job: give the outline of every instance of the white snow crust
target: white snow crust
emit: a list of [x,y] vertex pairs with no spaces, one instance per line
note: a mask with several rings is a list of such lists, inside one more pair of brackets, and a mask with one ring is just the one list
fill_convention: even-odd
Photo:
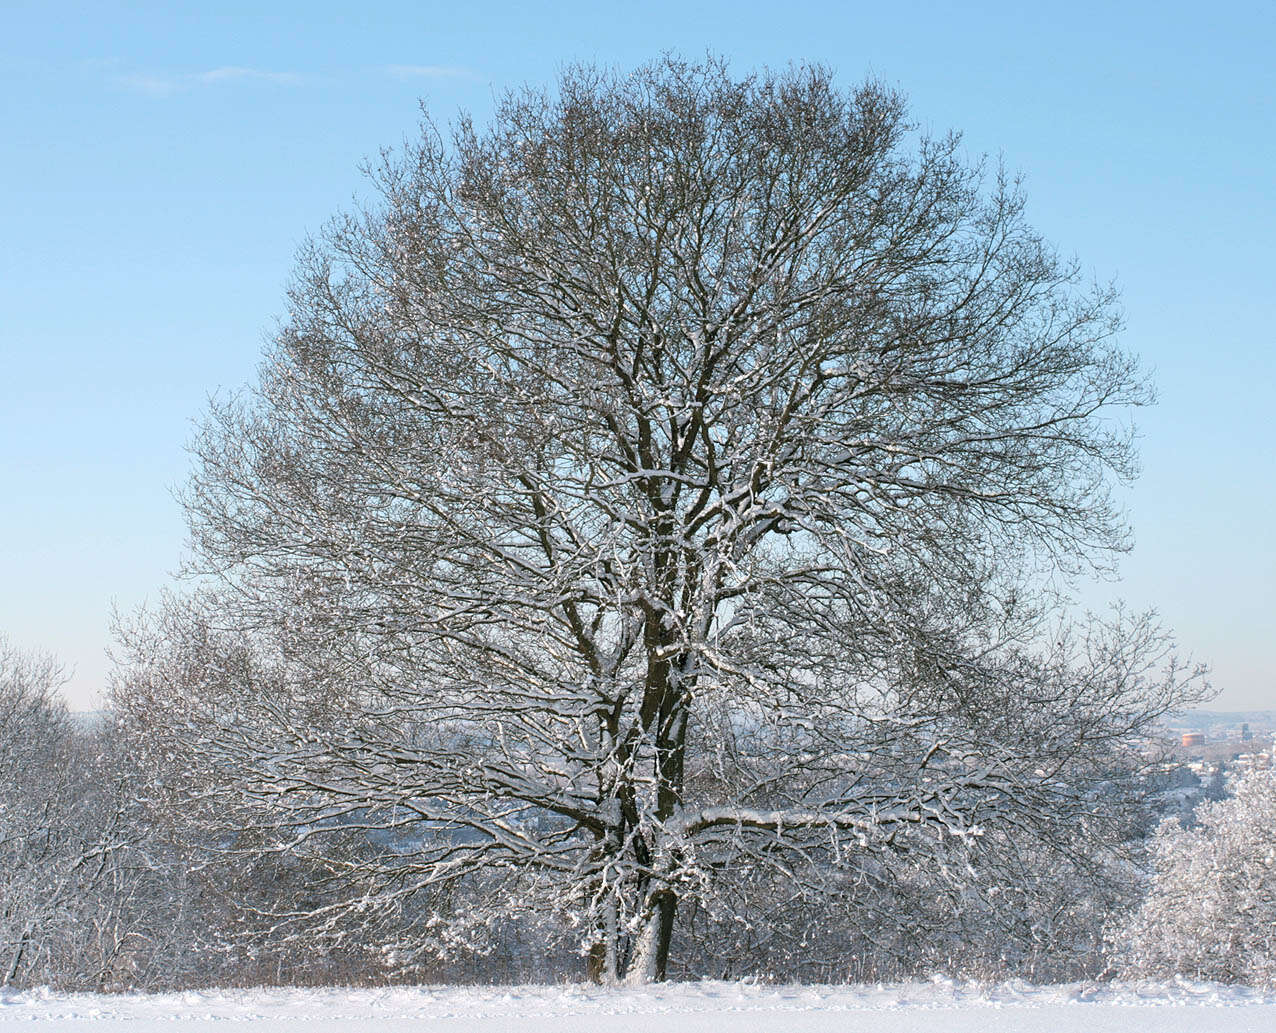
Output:
[[719,983],[669,984],[628,991],[581,986],[435,987],[222,990],[148,995],[59,994],[41,990],[0,994],[0,1030],[177,1033],[196,1030],[249,1031],[302,1030],[311,1033],[368,1030],[374,1033],[439,1033],[443,1031],[545,1033],[883,1033],[922,1031],[929,1033],[1091,1033],[1177,1033],[1272,1033],[1276,1028],[1276,995],[1239,987],[1181,982],[1174,984],[1072,984],[1042,987],[1011,983],[993,986],[940,981],[871,987]]

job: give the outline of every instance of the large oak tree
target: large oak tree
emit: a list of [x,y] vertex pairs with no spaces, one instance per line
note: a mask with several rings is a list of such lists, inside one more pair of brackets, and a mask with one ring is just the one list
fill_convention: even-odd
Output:
[[1147,724],[1183,695],[1183,682],[1154,674],[1162,641],[1147,629],[1058,636],[1054,592],[1079,570],[1106,566],[1127,540],[1109,488],[1134,470],[1126,408],[1148,398],[1137,364],[1117,346],[1113,292],[1087,286],[1026,223],[1017,184],[963,159],[958,138],[917,135],[897,94],[873,83],[845,92],[819,67],[735,79],[721,64],[663,60],[628,75],[572,69],[553,91],[506,95],[488,127],[434,128],[374,169],[375,203],[336,221],[303,251],[283,324],[250,393],[215,409],[195,446],[197,469],[187,496],[198,571],[207,581],[204,646],[225,629],[274,653],[269,674],[231,662],[178,691],[139,674],[123,703],[167,724],[295,850],[364,829],[381,853],[330,866],[352,888],[333,908],[391,917],[469,883],[479,901],[426,925],[444,944],[478,923],[540,909],[574,926],[596,979],[664,977],[680,901],[723,901],[733,873],[771,871],[808,896],[864,885],[866,857],[951,868],[984,837],[1060,843],[1103,822],[1104,794]]

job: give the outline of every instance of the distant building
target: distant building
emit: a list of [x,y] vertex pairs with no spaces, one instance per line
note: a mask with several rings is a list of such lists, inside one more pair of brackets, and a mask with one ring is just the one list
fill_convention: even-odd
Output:
[[1189,732],[1182,735],[1182,746],[1186,748],[1204,746],[1206,741],[1205,733],[1201,732]]
[[1248,723],[1242,723],[1240,737],[1242,742],[1248,742],[1252,740],[1252,734]]

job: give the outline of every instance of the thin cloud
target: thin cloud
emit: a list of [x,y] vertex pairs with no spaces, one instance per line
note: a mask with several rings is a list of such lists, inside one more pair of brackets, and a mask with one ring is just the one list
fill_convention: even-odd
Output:
[[280,86],[294,86],[303,82],[303,77],[295,73],[266,70],[240,66],[220,66],[206,71],[178,73],[139,72],[122,74],[114,76],[116,82],[128,88],[154,96],[167,96],[197,88],[238,82],[245,83],[258,83]]
[[114,81],[127,88],[154,96],[166,96],[184,87],[175,77],[171,76],[146,73],[129,73],[112,77]]
[[391,64],[383,67],[383,71],[388,75],[401,81],[410,81],[424,79],[460,79],[475,80],[479,77],[470,69],[459,66],[435,65],[411,65]]
[[229,81],[256,81],[282,85],[299,85],[302,81],[302,77],[296,73],[268,71],[238,66],[224,66],[200,73],[196,73],[196,79],[202,84],[212,84]]

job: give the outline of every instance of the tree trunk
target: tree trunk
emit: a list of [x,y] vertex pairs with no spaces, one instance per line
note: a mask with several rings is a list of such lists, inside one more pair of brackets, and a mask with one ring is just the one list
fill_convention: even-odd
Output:
[[656,920],[658,924],[655,952],[655,980],[662,982],[667,979],[667,965],[673,927],[678,903],[676,895],[670,890],[661,895],[657,908]]
[[649,912],[644,924],[624,981],[631,986],[664,981],[667,977],[667,965],[671,938],[677,906],[677,896],[670,890],[663,890],[653,896],[649,904]]
[[605,905],[600,939],[591,946],[587,958],[586,966],[587,978],[594,983],[612,985],[617,981],[619,969],[617,950],[618,936],[618,926],[615,901],[611,900]]
[[3,981],[5,985],[15,984],[24,954],[32,932],[32,928],[29,924],[23,930],[10,966]]

